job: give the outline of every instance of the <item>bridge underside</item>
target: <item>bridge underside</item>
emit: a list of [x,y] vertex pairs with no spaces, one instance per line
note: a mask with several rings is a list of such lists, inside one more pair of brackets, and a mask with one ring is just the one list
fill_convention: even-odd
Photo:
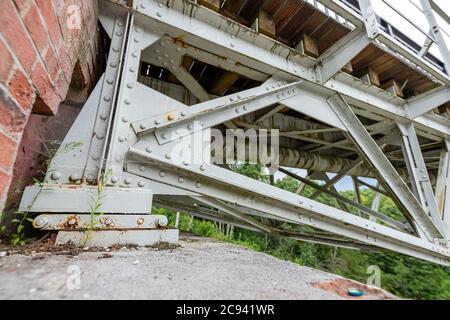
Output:
[[[313,1],[196,1],[170,1],[136,0],[128,5],[100,0],[100,20],[110,44],[106,70],[50,164],[44,185],[26,188],[20,209],[43,214],[33,223],[37,228],[59,230],[87,230],[87,214],[105,213],[94,229],[157,229],[162,226],[152,220],[151,225],[140,223],[136,215],[147,213],[155,205],[267,234],[347,248],[393,251],[450,266],[450,189],[450,122],[446,111],[450,100],[449,81],[445,62],[438,64],[430,54],[419,56],[393,45],[395,41],[381,29],[370,31],[363,18],[372,14],[366,1],[360,1],[357,12],[341,2],[320,1],[330,6],[325,11]],[[262,141],[261,133],[277,134],[277,164],[270,163],[271,184],[255,180],[235,172],[235,164],[248,161],[248,152],[229,159],[227,150],[212,147],[228,132],[241,133],[238,129],[256,132],[257,143]],[[273,185],[275,169],[301,182],[297,192],[289,192]],[[356,201],[337,193],[334,185],[346,177],[353,178]],[[379,211],[381,196],[391,198],[403,216],[387,216]],[[360,193],[363,188],[371,188],[376,193],[370,208],[361,200]],[[315,200],[322,193],[336,200],[338,209]],[[303,186],[312,187],[316,191],[306,198]],[[254,144],[247,142],[243,151],[249,151]],[[341,16],[330,15],[332,9]]]

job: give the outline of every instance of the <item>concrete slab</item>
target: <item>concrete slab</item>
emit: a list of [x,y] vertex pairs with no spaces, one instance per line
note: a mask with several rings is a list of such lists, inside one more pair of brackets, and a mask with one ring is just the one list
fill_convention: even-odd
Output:
[[151,248],[131,248],[109,249],[97,251],[81,251],[71,255],[68,251],[35,253],[28,255],[13,255],[0,257],[0,299],[168,299],[339,299],[350,298],[345,295],[347,287],[362,288],[368,292],[365,299],[391,299],[395,297],[384,291],[359,284],[328,273],[277,259],[269,255],[253,251],[239,246],[203,238],[189,236],[181,238],[178,247],[168,245]]

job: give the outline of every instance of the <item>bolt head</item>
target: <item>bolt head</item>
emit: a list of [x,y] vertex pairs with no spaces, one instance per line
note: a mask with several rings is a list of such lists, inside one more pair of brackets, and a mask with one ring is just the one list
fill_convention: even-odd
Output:
[[53,172],[51,175],[51,179],[55,180],[59,180],[61,177],[61,173],[59,172]]
[[167,217],[163,216],[161,217],[159,217],[158,220],[158,224],[160,227],[164,227],[167,226],[168,222],[168,221]]

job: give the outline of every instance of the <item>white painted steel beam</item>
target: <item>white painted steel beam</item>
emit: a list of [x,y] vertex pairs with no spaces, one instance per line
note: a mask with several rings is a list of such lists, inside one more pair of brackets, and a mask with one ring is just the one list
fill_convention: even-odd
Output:
[[342,97],[338,95],[334,95],[327,100],[341,119],[343,119],[346,126],[351,137],[360,150],[360,156],[364,158],[376,168],[376,172],[379,176],[380,180],[385,182],[391,192],[399,201],[406,211],[414,220],[416,224],[426,235],[431,242],[435,239],[445,239],[446,233],[442,221],[437,221],[431,218],[407,186],[406,184],[378,146],[353,112],[350,107]]
[[412,119],[414,119],[450,101],[450,86],[442,86],[413,98],[407,100],[407,104],[406,107]]
[[[287,78],[298,77],[308,81],[316,82],[314,68],[315,60],[303,55],[294,49],[290,48],[267,37],[261,36],[250,29],[202,7],[187,1],[178,0],[171,2],[171,7],[159,6],[157,1],[149,0],[141,0],[136,2],[137,14],[140,20],[144,20],[148,26],[162,35],[167,34],[175,38],[182,39],[187,45],[196,47],[220,56],[226,56],[238,63],[265,73],[283,75]],[[362,81],[347,75],[342,75],[345,79],[355,84],[350,86],[342,82],[341,77],[335,81],[330,80],[322,87],[327,88],[330,95],[337,92],[353,98],[350,103],[358,107],[371,108],[373,113],[384,113],[386,117],[393,119],[400,117],[409,118],[404,109],[404,100],[394,97],[386,92],[377,88],[375,93],[365,90]],[[450,128],[441,124],[441,120],[433,117],[420,117],[415,120],[415,124],[441,137],[450,138]],[[110,7],[119,6],[104,0]],[[194,19],[185,13],[192,12]]]
[[[130,160],[134,161],[128,164],[129,171],[138,175],[151,178],[181,188],[193,190],[200,194],[231,203],[237,203],[241,206],[251,208],[265,213],[276,219],[286,219],[292,223],[308,225],[326,231],[338,234],[359,241],[387,249],[443,264],[449,264],[450,253],[448,249],[441,248],[425,239],[421,239],[416,237],[347,213],[298,195],[255,180],[216,166],[207,164],[184,164],[168,160],[164,156],[153,153],[149,154],[139,148],[146,146],[140,143],[130,150]],[[134,162],[140,159],[145,163],[145,171],[139,169],[140,165]]]
[[325,83],[334,76],[361,51],[371,43],[364,28],[359,29],[355,29],[336,43],[318,58],[318,67],[317,67],[321,82]]

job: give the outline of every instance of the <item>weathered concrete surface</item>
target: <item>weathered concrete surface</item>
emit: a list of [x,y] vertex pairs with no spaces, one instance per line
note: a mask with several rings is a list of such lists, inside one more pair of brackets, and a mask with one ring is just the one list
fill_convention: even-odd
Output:
[[[29,256],[15,255],[0,257],[0,299],[340,299],[344,298],[334,293],[337,281],[345,293],[346,287],[357,287],[361,285],[330,274],[277,259],[271,256],[241,247],[208,239],[188,236],[183,238],[180,242],[181,247],[169,249],[145,248],[113,250],[109,252],[82,252],[75,256],[53,253],[37,253]],[[394,298],[389,294],[377,289],[368,294],[365,298]],[[76,274],[79,269],[81,273],[79,288],[70,290],[69,286],[77,286]]]

